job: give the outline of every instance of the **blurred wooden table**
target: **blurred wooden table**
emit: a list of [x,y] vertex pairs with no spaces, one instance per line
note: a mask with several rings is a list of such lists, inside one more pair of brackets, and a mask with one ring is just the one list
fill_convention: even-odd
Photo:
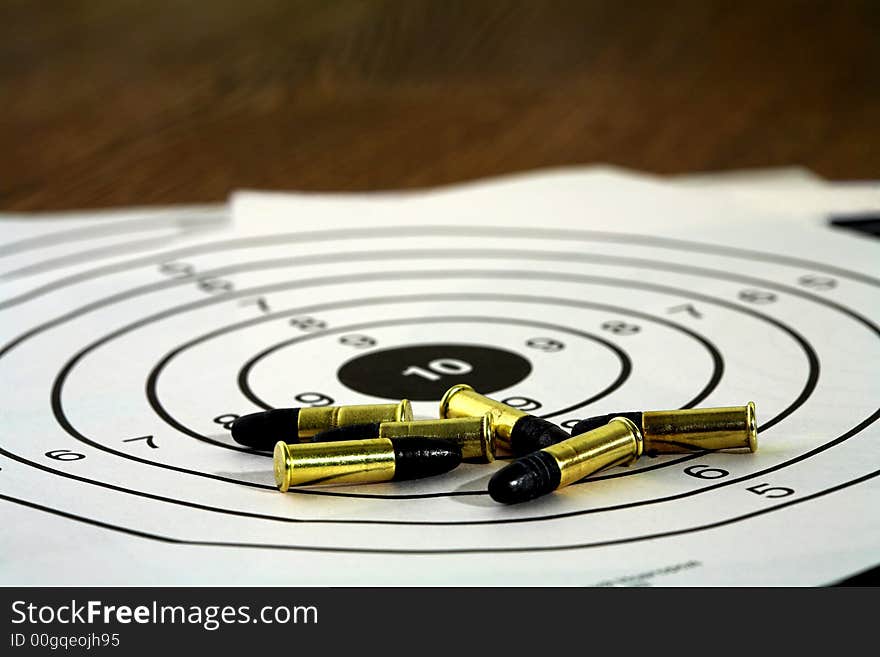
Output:
[[443,2],[266,1],[140,2],[116,0],[36,3],[29,0],[7,0],[0,11],[0,211],[221,201],[235,188],[365,190],[427,186],[547,166],[603,162],[659,173],[801,164],[831,178],[880,178],[880,2],[763,1]]

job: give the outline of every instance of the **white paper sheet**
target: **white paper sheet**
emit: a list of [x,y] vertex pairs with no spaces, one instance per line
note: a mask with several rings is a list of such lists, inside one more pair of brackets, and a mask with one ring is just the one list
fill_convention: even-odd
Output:
[[[834,581],[880,562],[878,415],[878,244],[826,226],[827,199],[795,221],[790,212],[733,199],[722,189],[686,189],[609,170],[556,171],[399,196],[240,194],[233,199],[233,226],[126,258],[73,264],[40,274],[39,285],[19,281],[0,288],[0,383],[5,401],[0,439],[0,510],[9,529],[0,540],[0,583],[17,584],[814,585]],[[413,399],[417,416],[436,417],[436,389],[464,380],[496,382],[492,396],[535,407],[533,412],[561,423],[613,411],[756,403],[760,428],[758,453],[645,458],[521,506],[501,507],[485,495],[486,481],[502,464],[464,464],[448,475],[417,481],[277,492],[268,457],[238,449],[225,427],[234,416],[270,407],[380,401],[368,371],[342,383],[339,367],[375,352],[436,375],[383,376],[380,385]],[[454,358],[462,347],[478,347],[497,360],[458,377],[430,368],[433,360]],[[531,371],[516,377],[507,365],[524,361]]]

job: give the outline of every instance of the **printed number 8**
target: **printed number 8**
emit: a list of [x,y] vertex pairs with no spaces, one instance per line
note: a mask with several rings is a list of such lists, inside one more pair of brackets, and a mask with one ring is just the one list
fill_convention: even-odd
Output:
[[296,401],[316,407],[330,406],[334,403],[334,399],[321,393],[313,392],[305,392],[296,395],[295,398]]
[[540,338],[533,338],[526,341],[526,346],[531,347],[544,352],[558,352],[564,348],[564,343],[556,339],[539,337]]
[[225,429],[230,430],[232,425],[240,416],[236,414],[223,414],[218,416],[213,419],[213,422],[220,424]]

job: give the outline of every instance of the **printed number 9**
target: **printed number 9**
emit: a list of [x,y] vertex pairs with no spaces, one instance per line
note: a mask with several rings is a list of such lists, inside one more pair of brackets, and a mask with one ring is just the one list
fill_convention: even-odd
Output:
[[514,396],[501,400],[502,403],[525,412],[536,410],[542,407],[541,403],[535,400],[526,397]]
[[213,422],[220,424],[224,429],[230,430],[234,421],[238,419],[240,415],[234,414],[223,414],[214,418]]

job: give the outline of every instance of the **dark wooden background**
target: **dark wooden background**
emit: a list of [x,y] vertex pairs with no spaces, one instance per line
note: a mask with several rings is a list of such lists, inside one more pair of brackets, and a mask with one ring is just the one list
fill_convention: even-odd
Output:
[[181,0],[177,2],[2,0],[0,12],[0,210],[40,210],[108,206],[221,201],[235,188],[367,190],[426,186],[548,166],[603,162],[662,174],[798,164],[834,179],[880,177],[880,1],[734,1],[730,0],[542,2]]

